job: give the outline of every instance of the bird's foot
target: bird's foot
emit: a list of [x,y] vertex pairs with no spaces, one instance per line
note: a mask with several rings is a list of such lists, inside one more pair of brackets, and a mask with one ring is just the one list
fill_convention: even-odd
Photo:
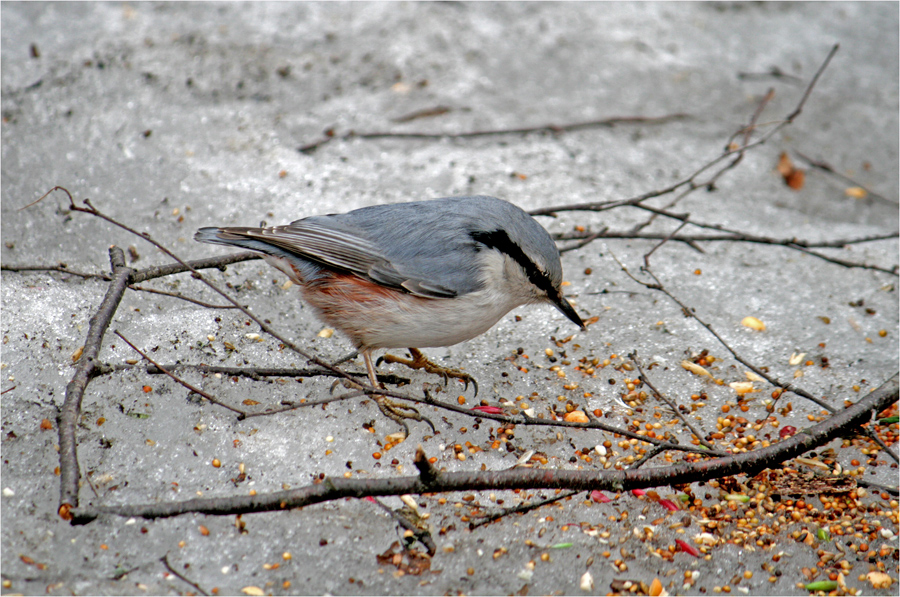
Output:
[[429,419],[421,415],[418,410],[410,406],[395,401],[389,400],[384,396],[374,396],[376,403],[383,414],[397,423],[402,426],[405,436],[409,437],[409,429],[405,420],[408,419],[427,423],[431,428],[434,434],[436,431],[434,425]]
[[474,388],[474,393],[477,397],[478,389],[478,385],[476,380],[470,375],[461,371],[440,366],[427,359],[422,352],[414,348],[409,348],[411,359],[406,359],[387,354],[377,360],[376,366],[383,361],[387,363],[397,363],[402,364],[412,369],[421,369],[429,373],[443,376],[445,386],[449,378],[454,378],[462,380],[465,384],[465,390],[471,381]]

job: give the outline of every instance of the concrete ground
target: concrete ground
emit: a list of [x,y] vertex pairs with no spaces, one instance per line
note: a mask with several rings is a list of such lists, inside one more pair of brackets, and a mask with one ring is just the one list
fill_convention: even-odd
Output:
[[[526,209],[628,198],[678,182],[718,155],[772,87],[776,94],[758,119],[762,133],[790,113],[833,44],[841,46],[794,123],[751,152],[710,191],[697,190],[672,208],[696,220],[778,239],[832,240],[896,234],[898,222],[898,7],[896,3],[125,3],[2,3],[2,39],[2,264],[65,264],[74,271],[107,272],[109,246],[135,247],[129,258],[137,269],[169,261],[147,243],[99,219],[69,211],[61,193],[20,211],[56,184],[193,260],[225,251],[191,240],[201,226],[272,224],[375,204],[466,194],[497,195]],[[880,563],[897,582],[897,559],[859,554],[860,537],[840,536],[811,546],[796,540],[806,527],[788,522],[769,545],[718,543],[706,559],[659,553],[681,537],[693,544],[703,517],[674,513],[628,493],[602,504],[575,498],[470,531],[465,519],[478,504],[486,511],[555,495],[555,491],[417,496],[438,548],[428,570],[417,575],[378,558],[402,538],[395,520],[367,501],[345,500],[287,512],[246,515],[241,533],[232,517],[185,516],[151,521],[107,516],[81,527],[60,520],[56,417],[91,319],[107,284],[56,273],[2,272],[2,594],[228,594],[490,594],[609,593],[619,580],[659,581],[671,593],[799,594],[821,552],[845,551],[847,585],[867,593],[894,595],[897,587],[876,590],[865,576]],[[134,369],[96,378],[89,386],[78,431],[82,503],[123,504],[260,493],[307,485],[321,475],[365,478],[410,474],[417,443],[446,470],[503,470],[531,449],[556,468],[599,466],[581,457],[610,439],[609,463],[623,457],[616,439],[592,430],[569,434],[517,425],[509,449],[491,449],[500,432],[491,423],[424,408],[440,434],[413,423],[411,438],[387,452],[384,442],[398,428],[364,400],[240,421],[170,380]],[[728,383],[745,380],[743,368],[713,337],[666,298],[629,280],[612,256],[636,273],[653,241],[609,239],[564,254],[566,290],[583,318],[599,317],[583,334],[550,307],[520,308],[478,339],[427,353],[441,364],[463,368],[480,381],[479,401],[528,403],[539,415],[571,403],[613,414],[613,425],[642,417],[622,404],[629,352],[638,351],[660,390],[685,405],[693,394],[708,394],[697,423],[709,432],[737,398]],[[846,267],[781,247],[746,243],[703,243],[703,253],[670,241],[651,257],[655,273],[748,360],[838,406],[881,384],[898,370],[897,276],[883,271]],[[304,362],[234,314],[155,294],[128,292],[111,326],[162,362],[303,368]],[[347,340],[327,334],[279,273],[254,260],[211,276],[291,339],[328,360],[350,352]],[[322,398],[332,385],[324,379],[258,381],[184,373],[186,379],[232,404]],[[297,150],[332,131],[451,133],[681,113],[686,119],[547,133],[459,138],[338,138],[309,153]],[[622,209],[538,219],[553,234],[584,228],[622,231],[647,218],[645,211]],[[890,531],[867,539],[872,550],[896,548],[897,504],[870,491],[857,518]],[[822,251],[833,258],[892,269],[898,262],[895,238]],[[876,482],[897,485],[897,466],[835,442],[834,460]],[[218,304],[220,299],[184,274],[145,284]],[[719,359],[712,372],[727,384],[719,387],[682,369],[681,360],[705,350]],[[779,423],[805,427],[820,409],[795,396]],[[790,189],[775,168],[783,151],[806,171],[802,189]],[[119,366],[139,356],[109,333],[99,359]],[[746,418],[762,421],[771,387],[762,383]],[[692,489],[707,506],[719,502],[719,490],[700,484]],[[392,366],[417,391],[428,377]],[[589,375],[573,368],[594,359],[612,362]],[[831,164],[835,174],[808,166],[796,152]],[[660,217],[648,232],[671,233],[678,224]],[[478,401],[451,384],[441,398]],[[765,333],[740,326],[746,315],[765,321]],[[165,570],[162,556],[197,588]],[[665,207],[672,194],[650,203]]]

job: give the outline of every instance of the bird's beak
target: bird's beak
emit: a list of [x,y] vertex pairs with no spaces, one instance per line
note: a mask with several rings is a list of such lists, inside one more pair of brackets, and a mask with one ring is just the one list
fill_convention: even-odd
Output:
[[567,318],[577,325],[584,331],[586,328],[583,322],[572,306],[570,304],[558,291],[555,296],[551,296],[550,300],[554,306],[558,308]]

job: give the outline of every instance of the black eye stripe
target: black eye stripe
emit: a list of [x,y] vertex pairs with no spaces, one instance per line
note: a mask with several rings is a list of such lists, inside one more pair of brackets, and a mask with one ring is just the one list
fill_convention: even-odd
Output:
[[470,231],[470,236],[473,240],[486,246],[497,250],[507,255],[523,268],[530,282],[551,297],[557,296],[558,292],[547,274],[540,269],[533,261],[529,259],[521,248],[510,239],[506,231],[500,229],[492,231]]

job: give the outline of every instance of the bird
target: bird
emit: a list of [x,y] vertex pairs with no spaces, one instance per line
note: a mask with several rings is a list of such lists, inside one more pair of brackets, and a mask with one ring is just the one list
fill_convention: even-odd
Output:
[[[563,276],[559,250],[547,231],[535,219],[513,203],[490,196],[463,196],[370,206],[339,214],[316,215],[275,227],[201,227],[193,237],[200,242],[237,247],[261,253],[266,261],[299,286],[302,298],[326,324],[347,336],[363,357],[372,388],[379,388],[372,356],[373,350],[408,348],[410,360],[388,355],[383,359],[441,375],[475,382],[469,375],[431,363],[418,349],[451,346],[485,333],[511,310],[524,304],[549,303],[584,331],[582,319],[561,292]],[[420,419],[416,410],[375,395],[380,410],[406,428],[404,418]]]

